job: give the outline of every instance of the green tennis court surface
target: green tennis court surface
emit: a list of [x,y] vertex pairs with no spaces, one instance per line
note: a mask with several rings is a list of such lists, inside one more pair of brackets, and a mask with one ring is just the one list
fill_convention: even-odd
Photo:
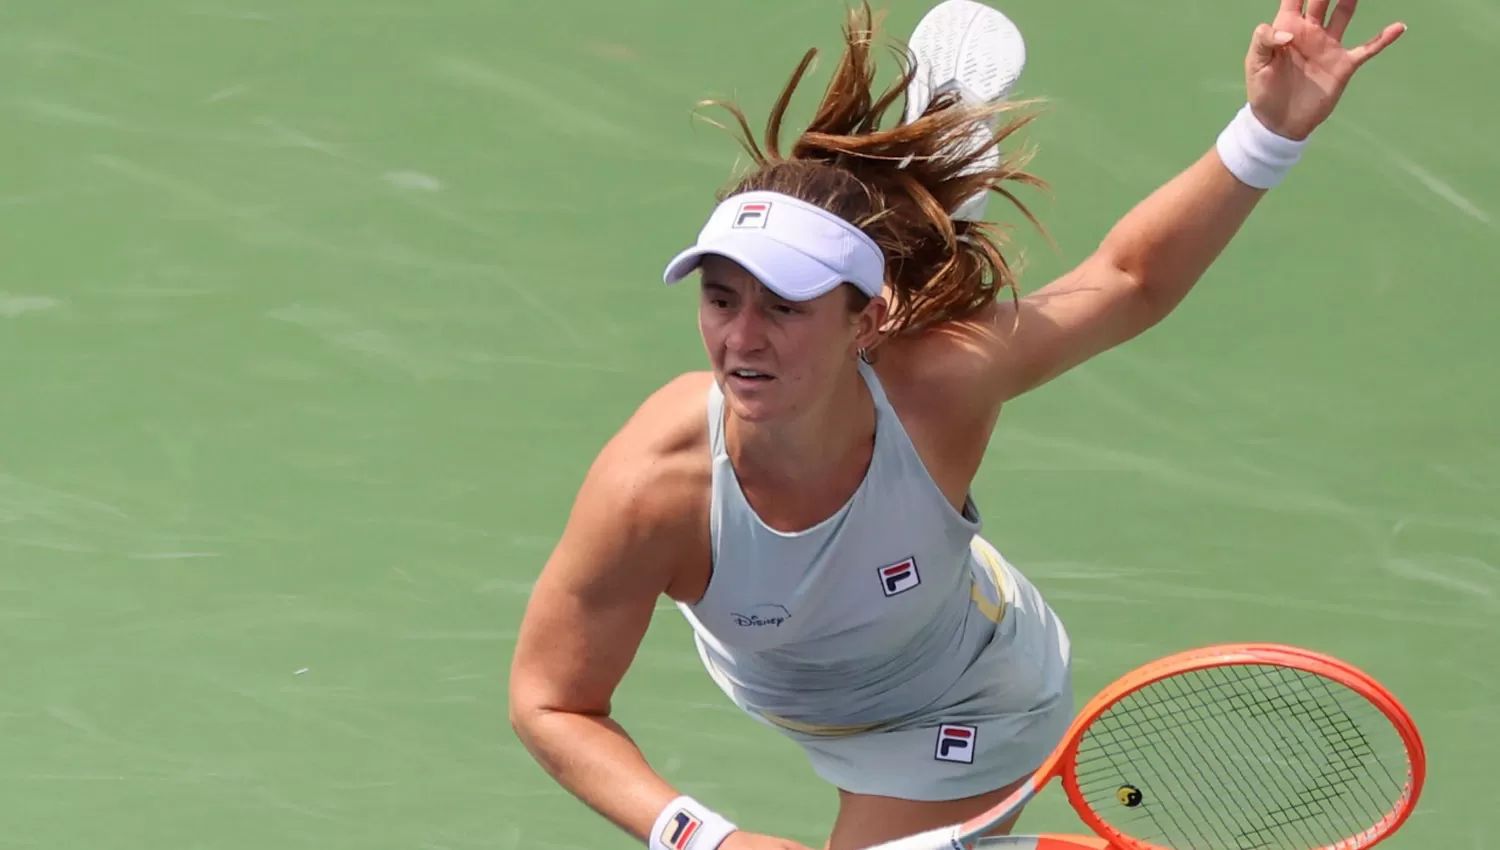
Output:
[[[546,780],[505,723],[506,673],[518,616],[594,450],[650,389],[701,362],[689,292],[659,287],[660,264],[694,234],[736,155],[730,138],[689,118],[696,99],[735,94],[758,120],[805,47],[837,43],[838,2],[327,2],[323,0],[14,0],[0,8],[0,423],[0,844],[44,848],[601,848],[629,843]],[[1500,432],[1493,328],[1500,261],[1500,123],[1490,107],[1500,27],[1495,0],[1365,1],[1355,27],[1362,36],[1400,16],[1412,30],[1361,77],[1306,159],[1176,316],[1149,335],[1013,406],[977,487],[989,534],[1065,614],[1075,641],[1080,699],[1135,664],[1193,644],[1244,639],[1294,642],[1341,655],[1375,673],[1411,707],[1428,740],[1431,774],[1424,805],[1389,847],[1479,850],[1499,841],[1489,809],[1500,745]],[[1030,135],[1055,196],[1027,195],[1062,246],[1058,254],[1022,228],[1030,288],[1084,255],[1120,213],[1203,151],[1239,105],[1242,46],[1273,3],[1008,3],[1033,57],[1023,91],[1053,101]],[[617,703],[620,717],[670,779],[751,828],[821,844],[834,804],[790,744],[736,714],[700,671],[683,625],[670,610],[658,621]],[[1077,829],[1060,795],[1048,793],[1022,822],[1027,831]],[[897,0],[889,27],[907,33],[926,2]]]

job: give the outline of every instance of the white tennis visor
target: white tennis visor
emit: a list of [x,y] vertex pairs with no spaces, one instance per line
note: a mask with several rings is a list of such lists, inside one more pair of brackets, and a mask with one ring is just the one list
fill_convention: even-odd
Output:
[[855,225],[827,211],[784,194],[761,190],[734,195],[719,204],[701,231],[695,245],[674,257],[665,270],[664,283],[675,284],[697,269],[705,255],[721,255],[741,265],[780,297],[793,301],[813,300],[847,281],[872,298],[881,294],[884,278],[884,256],[875,242]]

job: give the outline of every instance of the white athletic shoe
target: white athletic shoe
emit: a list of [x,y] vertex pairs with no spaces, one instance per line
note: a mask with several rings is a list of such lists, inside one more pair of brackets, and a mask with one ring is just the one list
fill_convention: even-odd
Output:
[[[928,12],[917,25],[909,42],[909,48],[916,71],[907,91],[906,121],[916,120],[938,94],[952,90],[958,91],[964,103],[972,105],[990,104],[1008,97],[1020,79],[1026,65],[1026,47],[1019,28],[1000,11],[973,0],[944,0]],[[978,221],[983,217],[990,192],[982,192],[964,202],[951,216],[956,220]],[[998,148],[993,147],[976,165],[981,168],[997,165],[1001,157]]]

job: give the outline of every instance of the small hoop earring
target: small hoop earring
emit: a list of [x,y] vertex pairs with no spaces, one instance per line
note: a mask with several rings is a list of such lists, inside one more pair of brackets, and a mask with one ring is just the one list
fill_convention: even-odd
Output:
[[858,358],[862,361],[869,364],[868,349],[864,347],[860,347],[857,351]]

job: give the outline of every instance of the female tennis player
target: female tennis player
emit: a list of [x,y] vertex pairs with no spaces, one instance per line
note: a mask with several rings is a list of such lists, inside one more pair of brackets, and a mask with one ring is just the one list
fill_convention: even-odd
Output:
[[784,111],[812,55],[808,54],[772,111],[763,150],[732,105],[754,167],[722,195],[694,245],[669,262],[666,281],[700,277],[699,326],[710,369],[676,378],[646,399],[595,459],[529,602],[513,659],[509,705],[513,728],[535,758],[567,791],[654,850],[783,850],[801,845],[737,825],[663,780],[611,713],[612,692],[627,671],[660,596],[673,599],[691,625],[707,673],[744,712],[800,743],[814,771],[840,792],[828,850],[853,850],[966,818],[993,805],[1034,770],[1063,734],[1073,712],[1067,632],[1035,588],[984,539],[970,488],[1003,404],[1159,323],[1182,301],[1269,190],[1282,180],[1361,66],[1400,37],[1399,23],[1354,48],[1341,46],[1355,9],[1354,0],[1281,0],[1274,22],[1256,27],[1246,59],[1247,102],[1204,155],[1126,214],[1082,264],[1030,296],[995,297],[1013,282],[996,228],[949,215],[983,189],[1021,206],[1008,187],[1038,183],[1014,157],[995,162],[966,141],[980,127],[999,144],[1029,121],[1004,104],[969,104],[943,93],[910,122],[882,130],[876,118],[899,97],[911,73],[881,96],[871,91],[874,25],[868,9],[851,13],[842,57],[810,127],[784,152],[777,139]]

